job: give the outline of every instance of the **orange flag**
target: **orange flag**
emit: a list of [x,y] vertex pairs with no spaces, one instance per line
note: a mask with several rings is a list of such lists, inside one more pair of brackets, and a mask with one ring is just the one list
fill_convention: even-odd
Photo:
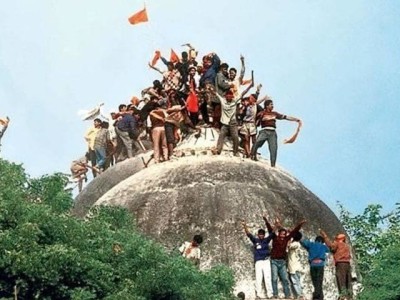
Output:
[[173,49],[171,49],[170,62],[174,63],[179,62],[179,58],[177,54],[175,53]]
[[301,126],[302,128],[302,123],[301,120],[298,124],[298,126],[293,136],[289,138],[284,140],[284,144],[287,144],[295,142],[300,131]]
[[157,62],[161,56],[161,55],[160,51],[156,50],[158,51],[155,51],[155,54],[151,62],[151,66],[154,66]]
[[144,8],[144,9],[136,13],[130,17],[128,19],[129,23],[133,25],[143,22],[147,22],[148,20],[148,18],[146,8]]

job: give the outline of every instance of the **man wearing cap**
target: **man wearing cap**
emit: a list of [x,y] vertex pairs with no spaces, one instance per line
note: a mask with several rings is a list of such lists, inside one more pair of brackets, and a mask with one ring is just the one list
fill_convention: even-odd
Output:
[[346,242],[346,238],[345,234],[341,233],[336,236],[333,242],[329,239],[328,235],[322,230],[320,230],[320,233],[324,240],[324,241],[333,253],[335,263],[336,275],[337,284],[339,292],[339,299],[351,299],[352,295],[352,288],[351,281],[352,283],[350,263],[351,257],[351,251],[349,246]]
[[281,114],[273,110],[274,107],[272,99],[265,100],[264,110],[257,115],[261,121],[261,126],[262,128],[259,133],[256,141],[252,148],[251,153],[251,159],[257,160],[257,150],[267,141],[269,146],[271,167],[275,167],[276,160],[277,156],[277,150],[278,146],[277,143],[276,124],[276,120],[285,120],[297,122],[301,122],[300,119],[293,117]]

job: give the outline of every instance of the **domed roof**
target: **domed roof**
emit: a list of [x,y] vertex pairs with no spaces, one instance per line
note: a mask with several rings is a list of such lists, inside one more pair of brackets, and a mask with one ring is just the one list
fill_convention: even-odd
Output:
[[[261,215],[266,214],[271,221],[278,216],[286,227],[293,228],[303,217],[308,221],[303,229],[303,234],[313,239],[317,234],[319,228],[323,228],[328,234],[333,235],[344,230],[336,216],[325,204],[294,177],[280,167],[273,168],[263,160],[257,162],[247,159],[232,156],[228,142],[222,155],[210,156],[210,150],[216,143],[218,132],[210,128],[202,130],[202,135],[197,139],[191,135],[176,148],[177,157],[170,161],[145,167],[140,157],[124,162],[125,166],[134,165],[129,176],[123,176],[120,182],[105,192],[98,193],[99,199],[95,202],[91,199],[93,205],[116,205],[125,207],[135,215],[138,227],[142,232],[160,242],[170,249],[176,249],[185,240],[190,240],[194,234],[203,234],[201,267],[206,268],[221,263],[229,265],[234,271],[237,283],[237,290],[244,290],[248,294],[254,293],[253,282],[254,276],[252,246],[239,223],[245,219],[254,233],[260,228],[265,228]],[[328,295],[336,293],[333,277],[326,290],[326,299],[331,299]],[[110,169],[97,178],[111,178],[115,171]],[[304,268],[308,267],[305,251],[303,257]],[[333,276],[333,272],[326,271],[326,276]],[[311,290],[311,283],[308,277],[308,289]],[[77,207],[85,199],[81,198],[77,203]],[[81,207],[80,213],[86,210]]]

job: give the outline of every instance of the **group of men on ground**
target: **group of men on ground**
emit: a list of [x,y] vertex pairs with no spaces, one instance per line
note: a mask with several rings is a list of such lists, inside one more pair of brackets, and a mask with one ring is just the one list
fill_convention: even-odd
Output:
[[[161,74],[163,78],[154,80],[153,85],[143,90],[141,101],[136,97],[132,97],[130,104],[121,104],[117,112],[111,114],[111,125],[109,120],[94,119],[94,126],[87,131],[85,138],[88,144],[88,152],[86,156],[73,162],[71,169],[73,175],[80,183],[78,187],[82,188],[82,182],[89,167],[92,169],[94,177],[112,164],[133,156],[144,149],[141,139],[148,138],[152,141],[155,163],[169,160],[173,153],[174,148],[181,137],[179,131],[183,134],[193,131],[200,132],[200,126],[218,128],[220,132],[217,144],[212,154],[221,154],[225,139],[229,134],[233,143],[233,154],[239,157],[239,137],[241,137],[244,151],[244,157],[257,160],[257,151],[267,141],[269,146],[271,166],[276,165],[277,149],[276,120],[284,119],[301,123],[299,119],[275,112],[272,100],[268,95],[258,100],[262,84],[258,85],[254,93],[246,97],[246,95],[254,85],[253,79],[244,81],[245,67],[245,58],[240,56],[241,66],[240,75],[237,77],[237,70],[222,62],[216,53],[210,53],[202,57],[202,65],[196,61],[197,51],[189,44],[189,52],[183,51],[180,59],[168,61],[158,53],[168,70],[162,71],[156,67],[157,59],[148,65]],[[262,127],[257,137],[257,126]],[[259,105],[265,101],[264,108]]]
[[293,287],[294,299],[305,299],[301,283],[301,266],[299,253],[301,246],[308,251],[308,259],[310,266],[310,273],[314,289],[312,299],[324,300],[323,286],[324,270],[327,258],[327,253],[332,252],[334,259],[336,271],[336,277],[339,294],[339,299],[352,299],[351,272],[350,265],[351,255],[351,251],[344,234],[338,234],[332,242],[324,231],[320,229],[320,234],[312,241],[308,239],[303,239],[300,230],[302,226],[306,221],[301,221],[296,227],[291,230],[283,228],[280,221],[276,220],[274,226],[270,224],[265,215],[263,218],[268,231],[268,236],[264,229],[259,229],[256,237],[251,233],[243,220],[242,225],[246,234],[254,246],[254,253],[256,284],[256,294],[258,298],[264,298],[263,281],[268,298],[273,299],[278,299],[278,277],[282,284],[285,298],[289,299],[293,299],[290,287]]

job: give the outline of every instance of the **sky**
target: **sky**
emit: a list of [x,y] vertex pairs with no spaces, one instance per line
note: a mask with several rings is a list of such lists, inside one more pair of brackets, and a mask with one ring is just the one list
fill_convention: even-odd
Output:
[[[160,75],[146,66],[157,49],[168,58],[171,47],[178,53],[186,49],[180,45],[190,42],[199,52],[199,56],[215,51],[225,63],[240,69],[240,53],[245,56],[247,76],[254,70],[256,84],[263,83],[262,95],[267,94],[273,97],[276,111],[302,119],[304,124],[298,140],[294,144],[285,145],[280,142],[294,131],[296,124],[278,120],[278,164],[287,170],[336,212],[338,200],[352,213],[360,213],[369,204],[381,203],[386,210],[392,209],[399,200],[400,184],[400,123],[397,119],[400,115],[400,1],[346,1],[342,0],[310,1],[260,0],[242,1],[146,0],[149,22],[131,26],[126,19],[144,7],[144,1],[15,0],[4,3],[0,15],[0,117],[8,116],[12,119],[9,128],[2,140],[1,154],[3,158],[22,164],[32,177],[57,172],[68,172],[71,161],[81,156],[87,150],[83,135],[92,122],[82,122],[77,113],[81,109],[90,109],[104,101],[106,111],[115,111],[120,103],[126,103]],[[261,153],[268,156],[265,145]]]

